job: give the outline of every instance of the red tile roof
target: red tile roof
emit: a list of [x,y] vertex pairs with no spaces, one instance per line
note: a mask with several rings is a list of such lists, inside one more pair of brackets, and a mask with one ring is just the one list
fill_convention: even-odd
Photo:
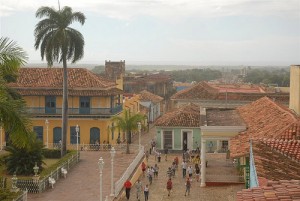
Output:
[[163,99],[163,98],[159,96],[145,90],[144,90],[140,92],[140,101],[150,101],[154,103],[158,103],[162,101]]
[[241,191],[237,192],[237,196],[236,200],[239,201],[299,201],[300,199],[300,181],[298,180],[282,180],[278,181],[269,181],[267,185],[267,186],[251,188],[252,189],[244,189]]
[[171,96],[171,99],[217,99],[219,91],[218,90],[218,89],[213,87],[206,82],[199,82],[199,83],[189,88],[182,90]]
[[279,136],[280,139],[287,140],[300,140],[300,120],[299,120],[296,122],[291,124],[284,132],[281,136]]
[[280,138],[285,131],[294,123],[298,121],[297,117],[287,108],[276,103],[272,101],[269,98],[265,97],[246,105],[242,106],[237,109],[244,121],[247,125],[248,129],[245,131],[232,138],[230,143],[231,157],[237,157],[245,155],[249,153],[249,138],[259,138],[263,137],[270,138]]
[[226,86],[210,84],[206,82],[201,82],[191,87],[184,90],[182,90],[171,96],[171,99],[176,100],[214,100],[229,100],[250,101],[254,101],[263,97],[266,96],[275,100],[278,102],[282,102],[287,103],[289,100],[289,93],[265,93],[264,90],[258,87],[248,88],[246,86],[234,87],[230,85]]
[[293,179],[300,179],[300,173],[299,169],[300,165],[300,143],[297,141],[291,141],[289,142],[280,140],[268,139],[264,139],[262,140],[253,140],[253,153],[257,176],[263,178],[270,180]]
[[[63,75],[63,68],[21,68],[19,72],[19,76],[16,82],[8,84],[13,88],[15,88],[20,94],[25,96],[46,95],[62,95]],[[105,96],[121,94],[123,93],[122,90],[116,88],[116,83],[109,80],[96,75],[86,69],[80,68],[68,68],[68,94],[72,96]]]
[[189,104],[181,107],[177,108],[172,111],[169,112],[158,118],[155,122],[155,126],[170,127],[199,127],[200,125],[200,107],[194,104]]
[[[21,68],[19,72],[19,76],[16,83],[11,84],[12,87],[29,88],[27,87],[34,88],[61,88],[63,84],[63,68]],[[83,68],[68,68],[68,88],[91,88],[104,89],[116,86],[116,83],[106,79],[102,79],[95,74],[88,70]]]

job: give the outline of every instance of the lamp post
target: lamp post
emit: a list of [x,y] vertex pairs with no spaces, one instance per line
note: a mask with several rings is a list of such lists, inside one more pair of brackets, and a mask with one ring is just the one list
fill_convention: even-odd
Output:
[[102,201],[102,171],[104,167],[104,162],[102,157],[100,157],[98,164],[99,165],[100,175],[100,201]]
[[37,162],[35,162],[35,166],[33,168],[35,176],[34,174],[34,176],[37,177],[38,175],[39,167],[37,166]]
[[47,139],[46,144],[46,148],[48,148],[48,142],[49,144],[48,137],[48,127],[49,129],[48,125],[49,127],[49,122],[47,118],[45,121],[46,129]]
[[[2,125],[0,124],[0,150],[2,151],[2,132],[3,132]],[[1,123],[1,122],[0,122]]]
[[138,126],[139,138],[139,151],[141,148],[141,122],[138,122]]
[[114,157],[116,152],[114,147],[112,147],[110,151],[111,157],[111,192],[110,196],[114,196],[115,195],[114,192],[114,184],[113,180],[114,174],[114,164],[113,166],[114,161]]
[[77,163],[78,161],[78,139],[79,135],[78,137],[79,131],[79,127],[77,123],[75,130],[76,132],[76,140],[77,144],[76,142],[77,148],[76,146],[77,154]]

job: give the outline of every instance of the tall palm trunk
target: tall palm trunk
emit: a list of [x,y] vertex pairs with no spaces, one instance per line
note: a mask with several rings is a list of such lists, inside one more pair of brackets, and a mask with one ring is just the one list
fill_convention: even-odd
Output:
[[129,145],[130,147],[129,143],[130,145],[129,140],[131,134],[130,131],[127,131],[126,133],[127,137],[126,144],[127,142],[126,153],[127,154],[131,153],[130,152]]
[[66,153],[66,140],[67,136],[68,120],[68,78],[67,67],[67,63],[65,53],[63,56],[63,96],[62,115],[62,136],[61,143],[62,141],[61,152],[61,157],[63,157]]

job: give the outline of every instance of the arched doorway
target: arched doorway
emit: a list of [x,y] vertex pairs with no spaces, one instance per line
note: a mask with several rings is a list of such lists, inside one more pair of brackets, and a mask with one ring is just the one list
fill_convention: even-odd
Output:
[[92,127],[90,130],[90,144],[96,144],[96,142],[102,143],[100,141],[100,129],[96,127]]

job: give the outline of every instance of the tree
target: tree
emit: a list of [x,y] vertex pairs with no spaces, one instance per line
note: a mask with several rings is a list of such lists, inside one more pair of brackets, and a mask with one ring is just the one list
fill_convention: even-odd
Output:
[[138,129],[138,122],[143,122],[143,121],[145,118],[146,117],[140,114],[135,114],[131,116],[130,112],[128,110],[124,110],[123,117],[119,116],[116,116],[112,118],[112,121],[117,123],[116,127],[126,133],[126,138],[127,148],[126,153],[129,154],[130,152],[129,148],[129,144],[131,144],[131,132]]
[[27,114],[25,101],[22,98],[15,90],[12,89],[7,85],[11,82],[16,81],[18,75],[18,71],[20,67],[26,63],[27,56],[23,49],[17,45],[17,43],[7,38],[0,37],[0,42],[0,125],[9,135],[10,141],[16,146],[20,148],[24,148],[29,145],[34,136],[32,134],[30,131],[30,121]]
[[66,151],[66,141],[68,121],[68,97],[67,93],[68,89],[67,61],[74,63],[82,58],[84,54],[84,39],[81,33],[75,29],[68,26],[73,22],[78,21],[82,25],[84,24],[86,19],[84,14],[80,12],[73,12],[71,8],[66,6],[60,10],[55,10],[54,8],[46,7],[41,7],[37,10],[36,15],[37,19],[38,18],[46,17],[40,21],[36,26],[34,31],[35,39],[35,45],[34,45],[36,49],[40,48],[42,61],[46,58],[49,67],[53,66],[53,62],[55,61],[63,64],[63,95],[62,118],[62,141],[61,156],[65,155]]

